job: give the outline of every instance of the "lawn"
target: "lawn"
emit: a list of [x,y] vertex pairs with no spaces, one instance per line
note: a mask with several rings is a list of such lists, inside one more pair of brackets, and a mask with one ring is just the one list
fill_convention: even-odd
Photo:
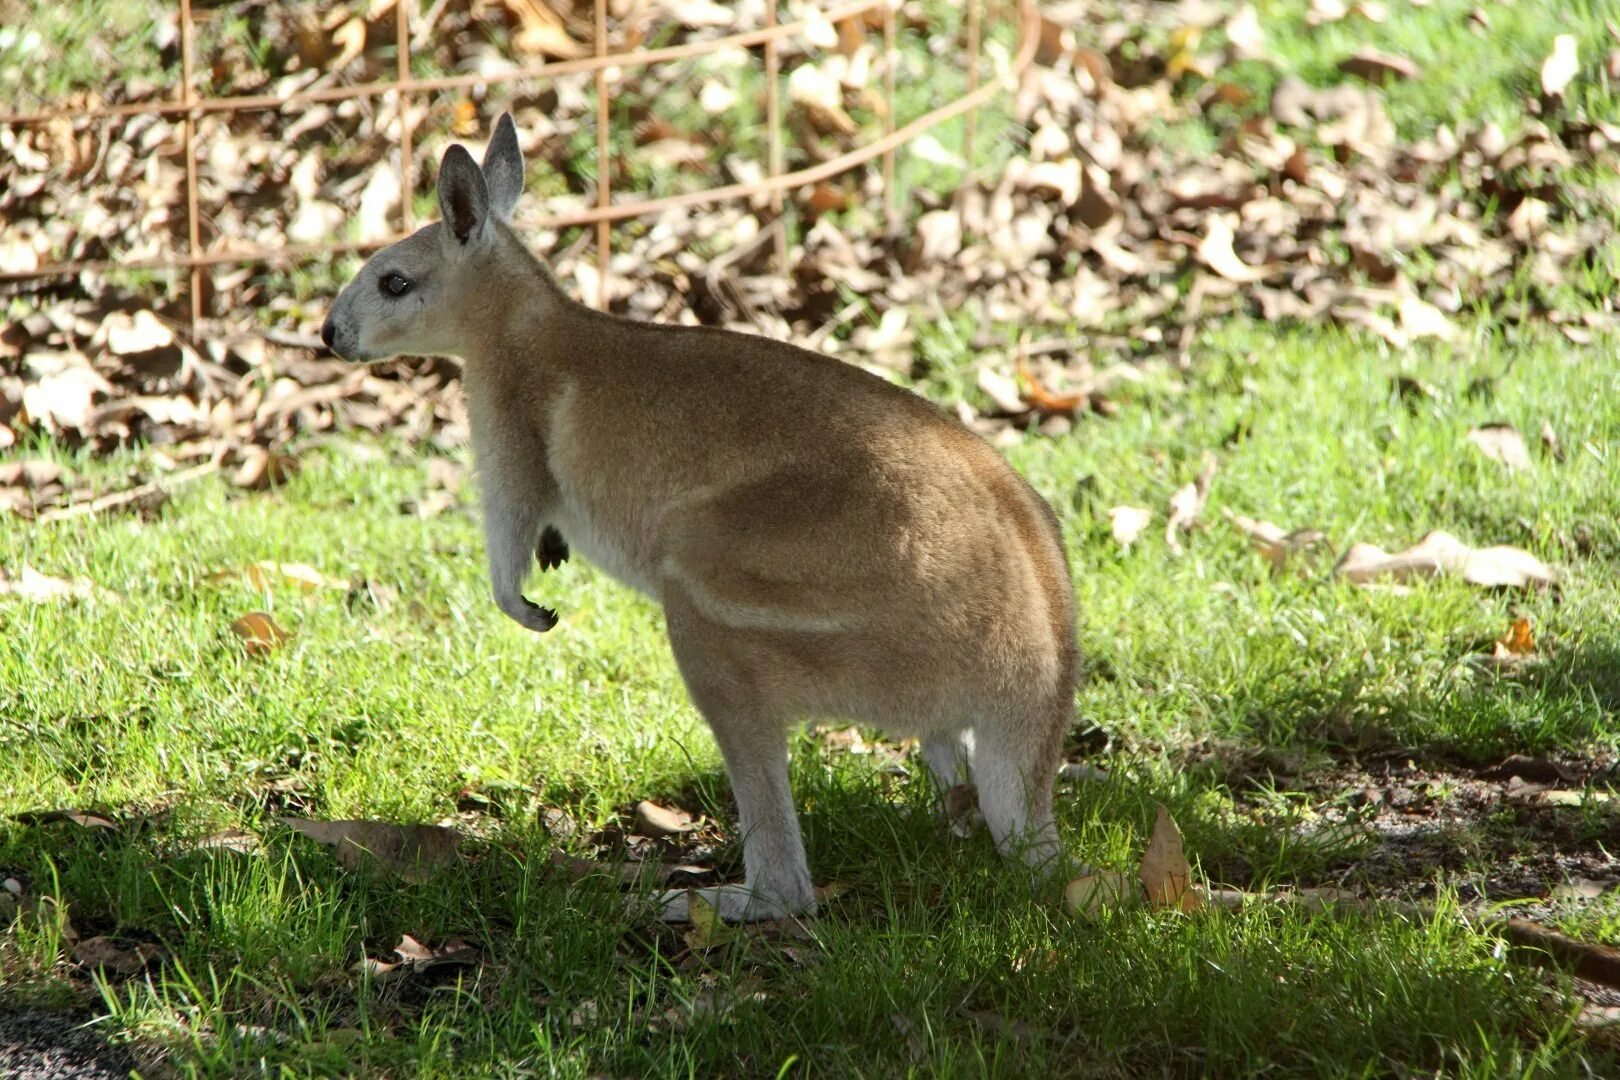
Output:
[[[42,523],[0,514],[0,568],[95,582],[96,595],[54,603],[0,597],[0,878],[15,882],[14,921],[0,937],[0,1010],[57,1010],[88,1019],[145,1075],[597,1076],[1210,1075],[1615,1075],[1620,1069],[1612,995],[1508,951],[1485,919],[1515,910],[1593,943],[1620,945],[1615,754],[1620,702],[1620,375],[1613,336],[1566,334],[1491,301],[1457,314],[1458,337],[1399,349],[1365,330],[1232,314],[1198,324],[1186,363],[1143,346],[1100,410],[1055,433],[1001,429],[1006,455],[1058,511],[1073,563],[1086,668],[1070,744],[1056,806],[1074,856],[1100,869],[1134,871],[1160,803],[1176,817],[1200,880],[1270,895],[1332,886],[1362,899],[1321,914],[1278,902],[1185,914],[1132,908],[1086,917],[1006,871],[982,829],[951,828],[912,748],[834,728],[793,743],[794,790],[824,911],[804,924],[739,929],[663,927],[636,902],[659,884],[741,879],[735,813],[717,751],[676,676],[657,609],[577,559],[529,584],[562,621],[543,637],[518,628],[489,599],[469,453],[352,432],[308,436],[285,483],[247,492],[214,475],[179,487],[152,517],[108,516]],[[1370,38],[1386,48],[1422,39],[1424,64],[1445,71],[1483,38],[1494,76],[1476,87],[1480,110],[1510,116],[1547,49],[1519,20],[1551,3],[1496,7],[1484,36],[1428,6],[1394,5]],[[1475,546],[1515,545],[1558,568],[1553,589],[1487,589],[1448,576],[1368,589],[1333,574],[1335,555],[1360,542],[1399,552],[1437,528]],[[283,823],[286,818],[446,825],[460,840],[433,860],[348,860]],[[959,315],[917,333],[918,385],[947,405],[984,404],[974,378],[979,332]],[[1261,5],[1264,25],[1290,69],[1326,82],[1337,33],[1308,30],[1302,4]],[[94,457],[37,434],[0,460],[51,459],[99,489],[146,467],[147,447]],[[1227,515],[1320,531],[1320,547],[1274,570]],[[1163,535],[1172,495],[1214,462],[1207,503],[1175,552]],[[1413,133],[1450,119],[1455,94],[1393,89],[1392,115]],[[1511,423],[1530,444],[1517,470],[1481,452],[1468,435],[1485,423]],[[664,839],[633,835],[641,799],[686,812],[696,828]],[[272,649],[246,649],[232,621],[263,611],[291,636]],[[73,963],[75,943],[105,936],[132,970]],[[1114,538],[1109,510],[1126,505],[1154,512],[1133,544]],[[1613,309],[1599,288],[1558,293],[1561,314]],[[244,571],[260,561],[310,566],[326,584]],[[1571,23],[1590,53],[1606,33],[1593,3]],[[1527,656],[1492,657],[1519,619],[1532,635]],[[416,512],[451,479],[444,513]]]

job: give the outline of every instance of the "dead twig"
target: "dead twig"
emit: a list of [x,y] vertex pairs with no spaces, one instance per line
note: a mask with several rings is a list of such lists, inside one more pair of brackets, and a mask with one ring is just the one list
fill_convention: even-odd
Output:
[[35,520],[41,524],[93,515],[106,511],[139,504],[156,496],[165,495],[168,490],[217,471],[222,467],[224,455],[217,454],[207,462],[129,489],[100,496],[90,500],[54,509],[39,515]]

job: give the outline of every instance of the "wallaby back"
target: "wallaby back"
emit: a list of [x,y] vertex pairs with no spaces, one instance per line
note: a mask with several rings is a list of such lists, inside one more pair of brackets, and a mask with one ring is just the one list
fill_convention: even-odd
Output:
[[[521,595],[538,544],[555,559],[570,549],[663,604],[677,662],[726,759],[743,818],[747,883],[713,893],[726,918],[760,918],[815,906],[781,754],[786,726],[805,717],[842,717],[924,737],[924,753],[944,783],[961,760],[969,764],[991,832],[1004,850],[1020,846],[1033,864],[1052,865],[1060,853],[1049,802],[1060,742],[1071,720],[1077,658],[1072,587],[1061,533],[1049,506],[985,442],[920,398],[846,363],[771,339],[719,330],[643,324],[613,317],[572,302],[507,224],[523,174],[514,127],[503,117],[481,170],[459,146],[447,152],[438,183],[445,220],[376,255],[337,299],[322,335],[342,354],[363,360],[398,351],[447,353],[462,357],[495,597],[502,609],[526,627],[548,630],[556,618]],[[671,897],[665,914],[678,917],[685,901]]]

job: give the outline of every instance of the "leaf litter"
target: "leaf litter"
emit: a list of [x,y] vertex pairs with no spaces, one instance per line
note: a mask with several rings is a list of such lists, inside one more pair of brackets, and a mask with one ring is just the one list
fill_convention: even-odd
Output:
[[[1512,132],[1467,120],[1412,142],[1399,139],[1378,85],[1308,86],[1272,50],[1254,7],[1122,6],[1044,6],[1039,61],[1012,99],[1011,157],[1003,175],[980,171],[951,198],[919,190],[917,231],[878,229],[856,177],[785,194],[809,227],[782,265],[759,240],[774,228],[763,201],[664,214],[618,236],[607,301],[617,314],[765,333],[907,375],[919,373],[915,328],[961,310],[980,326],[1078,326],[1071,349],[1021,388],[1005,370],[980,379],[993,412],[961,406],[977,430],[1022,438],[1025,416],[1078,416],[1097,368],[1163,357],[1180,364],[1199,326],[1233,314],[1358,326],[1402,351],[1418,341],[1457,341],[1458,296],[1498,308],[1510,322],[1555,316],[1517,298],[1520,267],[1551,286],[1604,259],[1614,223],[1578,210],[1601,195],[1580,178],[1613,172],[1620,129],[1562,108],[1581,71],[1573,35],[1558,35],[1539,72],[1546,106]],[[101,272],[3,286],[14,301],[0,327],[0,450],[34,434],[97,454],[136,444],[176,466],[211,459],[243,490],[269,491],[292,476],[300,442],[340,431],[384,432],[442,451],[467,443],[457,365],[424,359],[358,369],[325,355],[317,338],[323,307],[267,287],[253,268],[225,266],[209,271],[202,334],[190,336],[183,299],[166,277],[125,287]],[[200,209],[213,235],[274,247],[297,235],[324,236],[351,219],[368,235],[386,234],[402,199],[388,162],[396,115],[336,102],[311,104],[291,123],[276,111],[197,117]],[[0,258],[8,268],[83,257],[149,258],[164,242],[148,222],[184,220],[184,171],[176,155],[178,116],[62,120],[6,131],[0,162],[0,209],[10,224]],[[511,106],[537,170],[566,181],[528,196],[524,212],[569,212],[589,203],[569,142],[593,123],[590,73],[558,76],[546,102],[451,95],[412,102],[419,177],[452,138],[476,140]],[[790,139],[811,161],[880,132],[881,42],[848,19],[782,51]],[[206,59],[221,94],[305,89],[339,63],[346,79],[391,72],[392,37],[342,8],[302,13],[270,8],[255,33],[263,58],[230,44]],[[747,179],[752,163],[732,151],[724,124],[684,132],[663,118],[701,96],[706,116],[727,114],[728,60],[711,58],[690,78],[656,67],[616,72],[615,92],[632,118],[635,155],[678,188]],[[507,56],[575,57],[591,50],[591,26],[540,0],[502,0],[493,21],[458,0],[423,11],[412,48],[442,71],[475,70]],[[694,2],[635,5],[613,20],[614,48],[656,38],[670,46],[749,28],[758,11]],[[555,232],[529,230],[568,288],[595,295],[593,258]],[[108,494],[0,481],[0,511],[31,515]],[[1214,42],[1278,75],[1271,90],[1228,114],[1251,91],[1223,82]],[[152,100],[165,91],[113,78],[70,95],[70,104]],[[1347,68],[1376,81],[1414,75],[1408,58],[1363,52],[1345,58]],[[1309,21],[1385,20],[1381,3],[1316,0]],[[1180,147],[1156,134],[1187,121],[1217,134],[1213,148]],[[1571,333],[1613,333],[1613,313],[1593,311]],[[412,508],[427,517],[453,505],[439,493]],[[1164,294],[1163,275],[1186,274],[1186,295]],[[1002,345],[986,328],[966,343],[977,351]],[[918,156],[947,157],[934,139],[913,144]],[[841,311],[847,288],[865,302]]]
[[455,830],[440,825],[420,824],[398,824],[380,821],[350,819],[323,821],[293,817],[277,818],[282,825],[311,839],[332,847],[340,864],[351,870],[373,865],[413,882],[421,883],[430,879],[434,872],[456,863],[462,838]]

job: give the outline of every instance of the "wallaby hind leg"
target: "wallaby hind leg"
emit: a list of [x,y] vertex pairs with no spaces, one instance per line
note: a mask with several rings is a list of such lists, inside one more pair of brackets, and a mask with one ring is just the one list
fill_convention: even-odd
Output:
[[[708,625],[676,600],[669,600],[666,609],[672,647],[691,696],[709,724],[722,754],[738,806],[745,864],[745,883],[697,890],[726,921],[741,922],[773,919],[815,911],[814,891],[791,794],[786,742],[787,718],[776,714],[753,689],[745,666],[726,650],[745,646],[724,628]],[[686,891],[670,891],[659,902],[666,921],[685,921],[688,916]]]
[[981,725],[977,730],[971,770],[980,809],[1000,853],[1022,859],[1040,876],[1062,873],[1065,862],[1052,811],[1052,789],[1057,763],[1055,740],[1044,733],[1023,729],[991,729]]
[[922,739],[920,751],[941,793],[966,780],[971,762],[973,747],[973,734],[971,729],[963,729],[950,733],[929,735]]

